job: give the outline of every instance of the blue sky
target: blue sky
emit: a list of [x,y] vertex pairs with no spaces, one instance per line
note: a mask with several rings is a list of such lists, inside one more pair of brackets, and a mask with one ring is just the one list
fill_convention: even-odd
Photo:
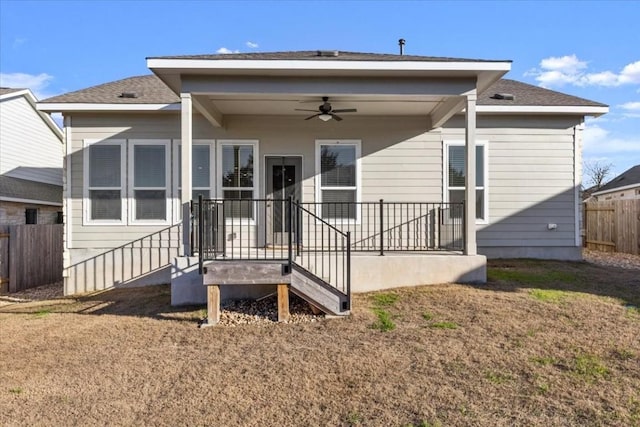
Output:
[[365,1],[343,2],[332,1],[312,2],[108,1],[28,1],[0,0],[0,85],[14,87],[29,87],[41,98],[148,72],[144,60],[148,56],[238,51],[242,52],[329,49],[352,51],[397,53],[399,37],[406,39],[406,54],[513,60],[512,70],[507,77],[609,104],[611,112],[602,118],[587,120],[584,155],[586,160],[613,164],[617,174],[640,162],[640,1],[532,2],[403,2]]

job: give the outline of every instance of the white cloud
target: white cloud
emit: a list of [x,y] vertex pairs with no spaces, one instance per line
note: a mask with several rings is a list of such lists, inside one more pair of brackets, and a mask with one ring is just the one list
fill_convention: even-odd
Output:
[[43,73],[37,75],[33,75],[25,73],[0,73],[0,86],[14,88],[27,88],[31,90],[38,99],[44,99],[53,95],[46,90],[49,84],[53,80],[53,76]]
[[635,101],[637,102],[628,102],[618,106],[626,110],[636,111],[640,111],[640,101]]
[[15,49],[17,49],[28,41],[28,39],[26,38],[16,37],[18,38],[15,38],[12,44],[12,48]]
[[526,72],[524,76],[533,76],[543,87],[556,86],[562,86],[566,84],[571,84],[577,86],[595,86],[614,87],[626,84],[640,84],[640,60],[626,65],[618,74],[609,70],[597,72],[587,72],[588,62],[580,60],[575,54],[558,57],[551,57],[540,60],[539,68],[535,68]]
[[239,50],[231,50],[225,47],[220,47],[216,52],[216,53],[221,54],[226,54],[239,53]]
[[254,49],[259,47],[259,45],[257,43],[249,41],[247,41],[246,44],[247,47]]
[[634,154],[640,152],[640,135],[629,137],[612,137],[610,131],[597,125],[587,124],[583,135],[584,149],[584,157],[594,157],[610,155],[618,153],[630,153]]

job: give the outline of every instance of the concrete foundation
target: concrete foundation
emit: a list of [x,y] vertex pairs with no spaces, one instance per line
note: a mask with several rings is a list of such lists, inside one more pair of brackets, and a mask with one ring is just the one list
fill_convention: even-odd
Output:
[[[381,256],[366,254],[353,254],[352,259],[352,292],[356,293],[411,286],[447,283],[486,283],[486,257],[482,255],[468,256],[456,254],[416,254],[404,253]],[[174,261],[171,277],[171,295],[172,305],[205,304],[207,300],[206,287],[203,283],[203,277],[198,274],[198,258],[177,257]],[[240,299],[252,299],[267,295],[276,291],[276,283],[272,285],[256,284],[231,284],[220,286],[221,300]],[[244,271],[239,271],[240,277]]]

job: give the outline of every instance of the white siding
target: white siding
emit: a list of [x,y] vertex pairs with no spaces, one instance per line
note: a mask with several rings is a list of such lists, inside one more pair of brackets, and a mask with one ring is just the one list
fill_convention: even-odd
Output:
[[[426,119],[419,117],[350,117],[341,122],[305,121],[298,117],[225,116],[225,129],[214,128],[198,115],[194,121],[194,139],[250,139],[259,141],[260,183],[259,196],[264,197],[264,157],[278,155],[303,155],[303,202],[315,201],[315,140],[320,139],[356,139],[361,141],[362,161],[362,201],[411,201],[440,202],[443,194],[442,165],[443,140],[463,139],[464,131],[461,118],[454,118],[444,128],[426,132]],[[477,138],[489,142],[489,224],[478,226],[478,243],[480,247],[575,247],[574,158],[574,126],[580,122],[580,118],[479,116]],[[180,114],[172,113],[106,114],[97,115],[81,114],[72,116],[73,134],[71,170],[72,195],[72,249],[110,249],[159,230],[163,226],[88,226],[82,224],[82,170],[83,166],[82,145],[84,139],[180,139]],[[558,224],[556,231],[547,230],[548,223]],[[170,222],[177,223],[175,216]],[[177,160],[172,158],[174,168]]]
[[[477,139],[489,141],[489,224],[478,226],[477,238],[480,254],[483,247],[575,247],[575,213],[577,208],[574,196],[574,127],[580,123],[579,118],[535,117],[494,117],[480,116],[478,120]],[[464,134],[460,121],[454,120],[443,132],[444,139],[461,139]],[[548,230],[548,224],[558,224],[555,230]]]
[[0,101],[0,174],[33,181],[62,185],[62,174],[63,152],[62,142],[23,95]]

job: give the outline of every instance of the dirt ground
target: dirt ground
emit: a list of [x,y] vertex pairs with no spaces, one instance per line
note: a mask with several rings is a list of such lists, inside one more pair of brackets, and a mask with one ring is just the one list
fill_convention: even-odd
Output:
[[481,286],[453,285],[429,286],[355,296],[353,314],[346,320],[327,319],[312,323],[239,325],[197,329],[204,307],[171,308],[168,286],[116,290],[85,297],[16,302],[0,296],[0,375],[0,426],[85,425],[336,426],[470,426],[573,426],[640,426],[640,277],[638,270],[582,263],[516,260],[490,262],[489,283]]

